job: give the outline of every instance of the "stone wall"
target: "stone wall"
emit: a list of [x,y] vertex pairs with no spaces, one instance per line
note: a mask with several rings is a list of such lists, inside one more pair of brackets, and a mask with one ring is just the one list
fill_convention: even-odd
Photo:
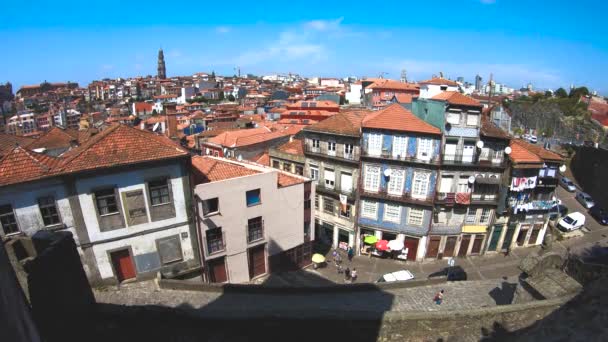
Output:
[[576,180],[583,190],[592,196],[596,203],[601,205],[605,208],[608,207],[608,182],[608,178],[604,176],[608,173],[608,150],[585,147],[579,147],[571,161],[571,169]]

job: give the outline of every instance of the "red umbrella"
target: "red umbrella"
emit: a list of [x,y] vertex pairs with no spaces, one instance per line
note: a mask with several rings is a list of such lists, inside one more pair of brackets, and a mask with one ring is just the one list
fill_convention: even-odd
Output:
[[388,241],[386,240],[379,240],[376,244],[375,246],[377,250],[381,251],[385,251],[389,249],[388,246]]

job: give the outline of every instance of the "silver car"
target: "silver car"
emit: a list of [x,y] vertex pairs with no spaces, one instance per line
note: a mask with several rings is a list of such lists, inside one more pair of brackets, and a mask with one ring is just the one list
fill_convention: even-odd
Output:
[[572,192],[576,191],[576,187],[575,185],[569,178],[565,177],[561,177],[560,182],[560,183],[567,191]]
[[588,209],[592,208],[595,204],[591,196],[583,192],[578,192],[576,195],[576,200],[580,203],[586,208]]

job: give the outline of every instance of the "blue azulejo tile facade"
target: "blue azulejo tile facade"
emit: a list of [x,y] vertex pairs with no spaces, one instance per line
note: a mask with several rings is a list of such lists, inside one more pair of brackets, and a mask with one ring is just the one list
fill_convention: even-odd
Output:
[[[419,237],[424,236],[428,233],[430,221],[432,216],[432,212],[430,208],[394,202],[371,199],[366,198],[361,201],[377,202],[377,213],[375,218],[362,215],[360,215],[358,222],[360,226],[380,229],[386,231],[405,234]],[[389,221],[385,219],[385,212],[386,208],[385,203],[387,203],[400,206],[400,215],[399,222]],[[412,209],[422,211],[422,220],[421,224],[411,224],[409,218],[410,213]]]
[[404,190],[400,195],[394,194],[398,196],[411,194],[413,185],[414,175],[420,173],[424,173],[429,174],[428,182],[428,190],[426,195],[431,198],[434,196],[434,191],[437,183],[438,171],[433,169],[421,167],[412,167],[404,165],[397,165],[385,163],[363,162],[362,165],[361,176],[364,181],[367,170],[367,166],[380,166],[380,191],[387,191],[389,182],[397,179],[385,176],[385,170],[390,169],[391,171],[398,170],[403,170],[405,174],[403,181],[404,183],[396,187]]
[[410,158],[416,158],[418,151],[418,147],[421,143],[422,139],[431,139],[431,148],[432,154],[429,159],[433,159],[440,155],[441,140],[439,136],[423,135],[407,132],[394,132],[375,130],[366,130],[363,134],[362,140],[363,148],[369,151],[370,147],[368,144],[370,135],[372,134],[377,135],[378,134],[382,135],[381,153],[392,155],[393,153],[393,147],[394,137],[402,137],[406,138],[407,144],[405,157]]

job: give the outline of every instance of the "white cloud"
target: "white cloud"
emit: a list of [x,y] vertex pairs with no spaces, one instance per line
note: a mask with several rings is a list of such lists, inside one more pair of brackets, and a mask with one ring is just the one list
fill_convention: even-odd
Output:
[[231,30],[231,28],[227,26],[219,26],[215,28],[215,30],[217,33],[224,34],[229,33]]
[[314,20],[303,23],[305,28],[316,30],[319,31],[326,31],[338,29],[344,18],[345,17],[341,17],[333,20]]

